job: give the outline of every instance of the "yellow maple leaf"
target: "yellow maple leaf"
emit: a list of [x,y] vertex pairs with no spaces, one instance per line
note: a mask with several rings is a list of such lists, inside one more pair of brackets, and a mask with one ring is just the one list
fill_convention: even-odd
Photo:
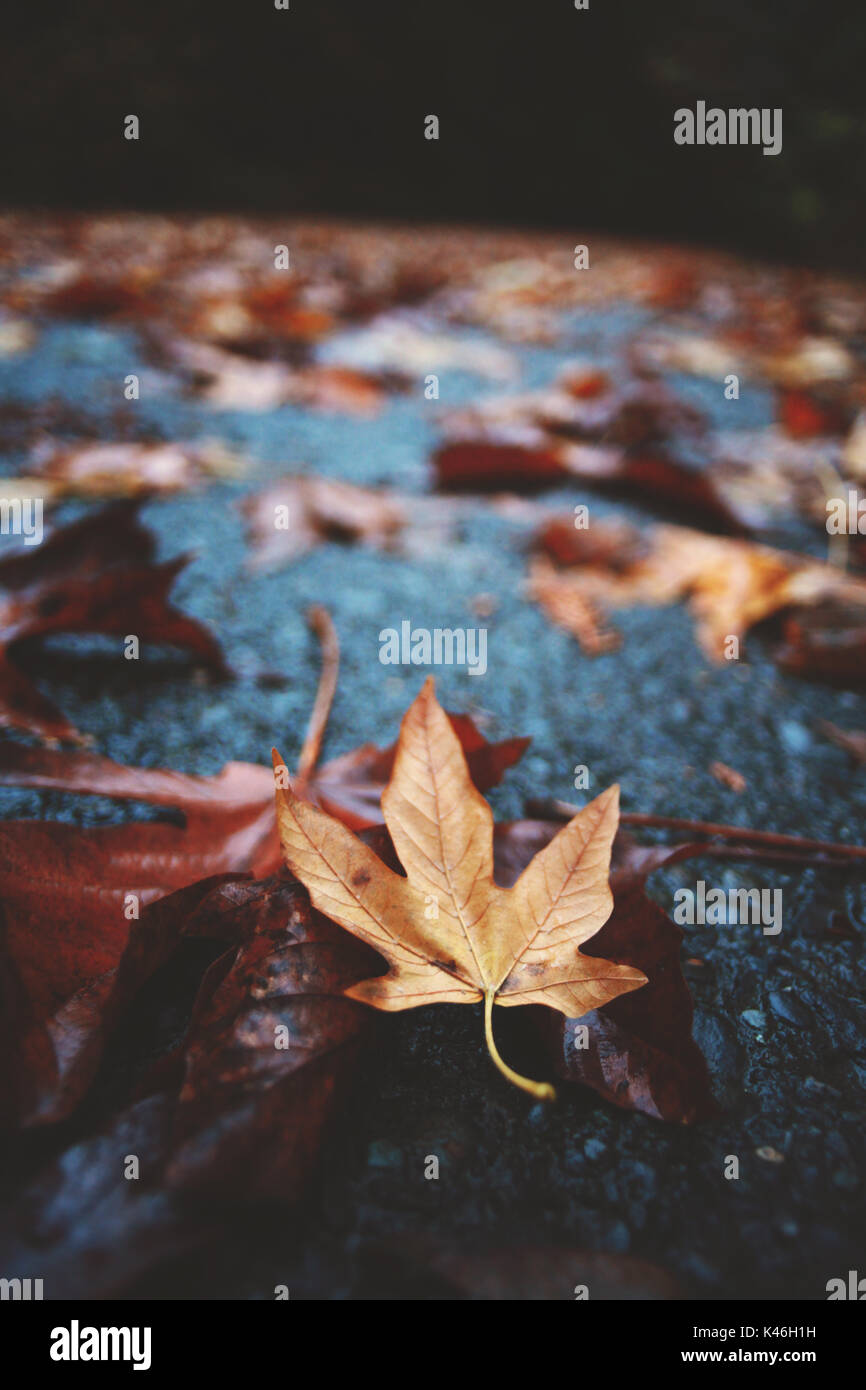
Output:
[[[638,969],[582,954],[578,948],[601,928],[613,909],[608,866],[618,822],[618,786],[609,788],[579,812],[530,863],[510,890],[498,887],[493,880],[493,819],[490,807],[471,782],[463,749],[428,680],[403,719],[392,777],[381,799],[385,822],[407,877],[397,874],[339,822],[277,782],[277,817],[283,854],[288,867],[307,888],[315,908],[375,948],[388,961],[389,971],[352,987],[347,994],[388,1012],[438,1002],[485,1003],[485,1034],[493,1061],[512,1082],[540,1098],[553,1099],[553,1087],[520,1077],[499,1056],[492,1034],[492,1005],[542,1004],[576,1018],[647,982]],[[274,749],[275,768],[285,767]]]

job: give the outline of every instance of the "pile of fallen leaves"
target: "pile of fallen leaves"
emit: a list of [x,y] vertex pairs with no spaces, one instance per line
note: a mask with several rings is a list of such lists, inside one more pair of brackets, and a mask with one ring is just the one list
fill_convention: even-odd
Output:
[[[705,1062],[691,1035],[692,1003],[680,966],[681,932],[645,893],[646,877],[662,865],[705,854],[851,867],[866,851],[730,827],[670,822],[689,834],[671,843],[640,846],[620,824],[617,787],[559,818],[495,824],[481,792],[495,785],[525,750],[527,739],[488,743],[469,717],[444,713],[428,680],[405,717],[395,746],[366,746],[317,765],[338,669],[337,636],[324,610],[310,615],[325,652],[320,690],[294,777],[275,753],[275,769],[231,762],[214,778],[124,767],[94,753],[6,744],[0,748],[0,784],[146,802],[182,813],[183,825],[159,821],[90,828],[52,822],[14,821],[0,825],[4,1082],[3,1122],[26,1132],[73,1121],[95,1103],[103,1127],[95,1138],[76,1141],[35,1183],[10,1223],[3,1267],[15,1270],[37,1247],[57,1295],[80,1288],[80,1259],[86,1258],[90,1294],[114,1293],[166,1256],[215,1238],[201,1200],[296,1199],[312,1176],[324,1137],[363,1057],[386,1042],[375,1014],[454,1001],[477,1006],[491,1057],[506,1079],[542,1101],[554,1098],[551,1080],[524,1076],[519,1055],[501,1058],[493,1033],[494,1007],[524,1006],[558,1088],[589,1087],[613,1104],[673,1123],[694,1123],[715,1112]],[[167,1032],[156,1023],[180,984],[194,995]],[[126,1184],[117,1177],[118,1154],[138,1154],[144,1181]],[[128,1018],[161,1040],[143,1052],[123,1036]],[[126,1054],[125,1068],[108,1084],[109,1063]]]
[[[527,739],[488,744],[469,717],[442,713],[429,681],[407,714],[397,744],[384,750],[367,744],[318,768],[318,753],[335,675],[335,637],[325,614],[312,617],[326,642],[322,691],[294,780],[278,758],[275,778],[266,767],[234,763],[212,778],[123,767],[97,755],[6,744],[0,754],[0,783],[107,796],[174,808],[184,814],[184,826],[154,822],[88,829],[48,822],[8,822],[2,826],[8,1047],[16,1062],[8,1071],[7,1114],[28,1125],[63,1119],[80,1103],[96,1073],[107,1037],[131,999],[189,935],[209,935],[201,923],[213,909],[224,940],[230,903],[246,904],[236,923],[242,939],[252,933],[261,895],[288,894],[332,941],[351,942],[333,923],[359,936],[384,959],[351,947],[350,956],[371,966],[349,996],[388,1010],[441,1001],[484,1002],[490,1051],[502,1067],[489,1027],[493,1004],[547,1004],[568,1019],[580,1018],[647,982],[640,960],[676,949],[679,934],[641,893],[645,874],[661,860],[615,838],[618,821],[616,788],[596,799],[560,829],[556,822],[519,822],[496,826],[482,796],[523,753]],[[585,1079],[612,1099],[668,1118],[693,1119],[709,1106],[705,1072],[690,1037],[691,1011],[682,977],[676,1048],[654,1047],[653,1062],[634,1069],[627,1095],[600,1076],[582,1078],[599,1060],[591,1055],[568,1062],[570,1079]],[[260,998],[251,1046],[277,1064],[268,990],[258,995],[260,970],[243,1007]],[[293,1039],[290,1070],[316,1051],[315,1029]],[[638,1035],[671,1026],[647,1005]],[[682,1092],[658,1099],[670,1083],[661,1076],[672,1064],[682,1075]],[[614,904],[609,881],[611,850],[623,897]],[[616,959],[595,956],[608,936]],[[577,949],[596,935],[588,956]]]
[[[521,514],[538,534],[527,592],[593,656],[613,650],[620,640],[605,620],[607,609],[688,598],[697,616],[699,645],[715,661],[724,643],[773,618],[782,630],[779,663],[796,674],[859,687],[865,663],[866,399],[861,343],[866,326],[866,296],[850,282],[751,265],[713,253],[600,246],[590,274],[578,273],[559,238],[427,229],[422,240],[408,232],[324,227],[304,222],[272,225],[217,218],[186,224],[154,218],[70,218],[52,225],[15,215],[0,220],[6,267],[0,281],[0,354],[28,352],[48,322],[62,318],[107,322],[133,332],[154,372],[147,391],[190,393],[217,409],[270,410],[284,403],[365,418],[439,370],[458,368],[507,387],[518,372],[511,343],[562,344],[570,311],[601,302],[630,301],[644,316],[615,361],[573,360],[543,389],[484,396],[474,405],[437,415],[443,435],[432,456],[432,477],[441,494],[512,494],[567,487],[578,500],[611,491],[680,523],[626,538],[592,522],[596,535],[566,535],[568,523],[527,507]],[[239,474],[246,465],[216,439],[177,441],[143,436],[133,404],[114,411],[116,438],[106,440],[79,410],[46,401],[35,412],[0,406],[0,445],[25,455],[19,476],[3,480],[4,497],[25,497],[37,487],[47,506],[68,497],[158,496]],[[409,497],[309,474],[302,465],[244,500],[253,570],[284,565],[324,542],[360,543],[420,557],[447,544],[461,515],[453,498]],[[736,377],[738,394],[727,398],[732,427],[719,430],[670,383],[672,372],[714,380],[721,394]],[[738,396],[757,388],[772,396],[775,419],[762,429],[735,428]],[[824,554],[797,556],[776,537],[794,522],[823,537]],[[827,537],[828,501],[845,504],[850,533]]]
[[[219,441],[142,438],[131,409],[116,411],[113,439],[97,438],[86,415],[47,401],[33,412],[0,406],[0,443],[25,458],[5,497],[124,498],[0,560],[0,725],[42,744],[0,743],[0,784],[124,800],[160,810],[162,818],[91,828],[27,819],[0,823],[2,1123],[26,1138],[11,1160],[26,1168],[31,1136],[55,1132],[54,1163],[26,1191],[0,1262],[9,1275],[36,1251],[54,1292],[109,1293],[212,1235],[201,1197],[295,1200],[304,1189],[359,1063],[371,1048],[391,1046],[383,1013],[450,1002],[475,1006],[491,1059],[507,1081],[541,1101],[587,1086],[609,1103],[668,1123],[695,1124],[714,1113],[706,1065],[692,1035],[692,1003],[680,964],[682,934],[645,890],[651,872],[689,857],[712,856],[851,869],[866,850],[727,826],[620,813],[616,786],[581,808],[545,803],[540,818],[496,824],[484,795],[525,752],[526,738],[490,743],[469,716],[442,711],[429,681],[410,705],[395,744],[365,745],[319,763],[339,663],[335,629],[322,608],[310,614],[324,651],[322,681],[296,771],[230,761],[216,777],[122,766],[86,748],[59,750],[82,737],[35,682],[43,638],[74,632],[182,649],[215,678],[231,675],[215,637],[168,599],[185,557],[160,563],[135,501],[237,476],[242,464]],[[499,236],[491,265],[491,238],[438,231],[427,238],[347,230],[340,241],[309,225],[292,227],[293,269],[270,272],[276,232],[215,218],[185,226],[156,220],[71,220],[49,236],[24,219],[1,220],[0,354],[22,353],[56,317],[105,321],[136,331],[156,388],[186,393],[218,409],[268,410],[285,403],[367,418],[430,371],[457,368],[508,386],[516,370],[509,344],[559,342],[564,312],[616,294],[660,315],[629,344],[619,364],[573,363],[543,390],[494,396],[444,418],[431,469],[439,496],[413,497],[308,474],[300,464],[243,502],[253,568],[275,568],[333,541],[417,557],[434,532],[449,537],[468,502],[451,494],[499,493],[493,505],[531,525],[528,594],[592,656],[619,646],[609,614],[635,605],[689,602],[703,653],[720,662],[760,626],[783,624],[776,659],[785,670],[857,686],[866,670],[866,587],[859,536],[817,558],[777,547],[763,532],[788,518],[823,527],[827,498],[838,488],[858,502],[866,470],[863,382],[857,344],[866,326],[866,304],[838,289],[695,256],[670,263],[613,248],[592,278],[578,276],[556,239]],[[757,380],[775,394],[776,421],[764,431],[717,432],[660,374],[669,371]],[[617,493],[666,515],[655,525],[590,524],[514,497],[548,488]],[[525,1008],[525,1048],[513,1033],[503,1058],[494,1035],[498,1008]],[[825,732],[862,762],[863,735],[826,725]],[[120,1182],[118,1154],[141,1161],[142,1183]],[[638,844],[631,830],[677,831],[669,843]],[[717,762],[713,773],[736,790],[742,776]],[[464,328],[483,328],[501,341],[465,337]]]

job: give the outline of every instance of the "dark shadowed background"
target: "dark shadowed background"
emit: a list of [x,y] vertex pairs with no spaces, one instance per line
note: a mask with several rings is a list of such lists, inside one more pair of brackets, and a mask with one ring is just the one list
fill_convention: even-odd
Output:
[[[859,267],[866,233],[866,177],[864,173],[866,22],[857,6],[783,0],[591,0],[589,11],[575,11],[572,0],[442,0],[422,5],[390,0],[292,0],[289,11],[277,11],[271,0],[150,0],[146,3],[78,0],[52,8],[18,5],[5,24],[0,105],[4,145],[2,195],[7,205],[270,210],[364,216],[536,224],[715,243],[799,261]],[[782,155],[766,158],[758,148],[680,148],[673,142],[673,111],[701,99],[718,106],[782,107],[784,135]],[[123,117],[132,112],[141,118],[139,143],[123,140]],[[424,116],[441,118],[439,143],[423,139]]]

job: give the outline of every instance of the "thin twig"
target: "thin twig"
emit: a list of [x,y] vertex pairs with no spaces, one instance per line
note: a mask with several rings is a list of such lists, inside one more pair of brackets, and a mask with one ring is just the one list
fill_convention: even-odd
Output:
[[322,666],[317,693],[299,760],[296,777],[301,784],[310,777],[316,767],[336,688],[339,668],[339,639],[329,612],[322,605],[314,605],[307,612],[308,625],[318,638],[322,648]]
[[[651,828],[680,830],[692,835],[738,841],[751,846],[762,846],[801,853],[822,853],[832,857],[834,861],[845,860],[866,860],[866,846],[827,842],[748,828],[660,815],[623,812],[620,817],[621,824]],[[571,819],[580,808],[564,801],[531,801],[527,808],[530,814],[545,813],[559,819]]]

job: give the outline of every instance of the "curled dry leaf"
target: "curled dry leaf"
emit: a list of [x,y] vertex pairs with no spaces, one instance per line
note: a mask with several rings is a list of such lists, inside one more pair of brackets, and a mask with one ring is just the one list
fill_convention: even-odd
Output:
[[192,1187],[197,1193],[243,1189],[246,1196],[267,1195],[287,1202],[298,1195],[314,1164],[327,1120],[358,1059],[359,1049],[373,1022],[369,1011],[345,996],[348,989],[380,964],[374,952],[313,910],[306,890],[287,875],[256,882],[227,883],[214,889],[184,923],[186,937],[224,938],[232,944],[228,952],[211,966],[200,986],[183,1049],[181,1089],[171,1129],[166,1180],[170,1187]]
[[0,561],[0,726],[25,730],[46,739],[77,739],[77,731],[54,705],[15,664],[15,646],[23,640],[58,633],[100,633],[121,637],[133,631],[142,642],[185,648],[218,675],[227,671],[218,642],[203,625],[172,607],[167,595],[187,556],[159,564],[154,563],[155,538],[140,524],[134,508],[120,503],[53,532],[36,549],[25,549]]
[[460,505],[451,497],[416,497],[381,488],[369,488],[331,478],[292,474],[274,483],[261,492],[243,500],[240,506],[246,517],[250,553],[247,564],[252,570],[273,569],[293,562],[320,544],[331,542],[366,545],[397,554],[441,556],[452,543]]
[[491,1055],[508,1079],[540,1098],[551,1099],[553,1089],[518,1076],[498,1057],[491,1026],[493,1001],[508,1006],[541,1003],[570,1016],[582,1013],[646,982],[641,971],[583,955],[578,947],[597,932],[612,908],[607,869],[618,815],[618,789],[612,788],[581,811],[529,865],[512,889],[501,889],[493,881],[493,821],[489,806],[473,786],[460,744],[428,681],[404,718],[392,776],[382,799],[385,821],[407,877],[401,878],[335,820],[298,798],[279,772],[284,766],[275,750],[278,828],[285,861],[309,890],[316,908],[378,950],[389,963],[388,973],[352,987],[351,996],[384,1010],[400,1010],[434,1002],[484,1003],[486,1037]]

